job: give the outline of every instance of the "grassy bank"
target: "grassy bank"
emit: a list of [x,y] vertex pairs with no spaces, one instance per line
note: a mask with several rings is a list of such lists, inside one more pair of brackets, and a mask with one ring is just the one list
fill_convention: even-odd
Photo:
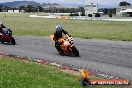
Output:
[[[83,88],[80,84],[79,79],[81,78],[78,76],[73,75],[66,73],[65,73],[61,71],[57,68],[52,66],[36,64],[32,62],[26,61],[17,60],[12,58],[2,57],[0,57],[0,88]],[[95,85],[97,86],[88,86],[88,88],[121,88],[121,86],[99,86]],[[93,77],[90,78],[93,79]]]
[[35,64],[31,62],[26,62],[13,59],[1,58],[0,56],[0,88],[81,88],[76,77],[69,74],[64,73],[60,72],[57,68],[49,66],[43,65],[41,65]]
[[29,14],[21,14],[17,15],[13,14],[13,15],[8,14],[7,17],[1,16],[0,19],[2,19],[6,26],[10,27],[13,31],[15,35],[27,35],[44,36],[48,36],[53,33],[57,24],[61,24],[65,30],[66,30],[71,33],[71,34],[73,37],[77,37],[89,39],[94,39],[92,38],[99,39],[117,40],[130,41],[132,41],[132,22],[121,22],[103,21],[95,21],[77,20],[68,20],[56,19],[52,19],[34,18],[29,18]]
[[[79,80],[80,78],[79,76],[71,75],[72,74],[65,73],[61,71],[57,68],[52,66],[36,64],[32,62],[26,61],[17,60],[12,58],[2,57],[0,57],[0,88],[83,88],[80,84]],[[124,87],[118,86],[88,86],[88,88],[122,88]],[[93,77],[90,77],[90,79],[93,79]]]

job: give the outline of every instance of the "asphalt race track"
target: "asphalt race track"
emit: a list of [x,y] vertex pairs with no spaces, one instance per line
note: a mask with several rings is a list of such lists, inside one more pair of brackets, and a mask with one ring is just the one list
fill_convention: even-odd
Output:
[[50,39],[47,37],[43,37],[25,36],[15,36],[15,37],[17,44],[18,45],[14,45],[0,44],[0,52],[4,52],[13,54],[18,55],[22,55],[32,57],[47,59],[51,61],[55,61],[61,63],[66,63],[70,65],[82,67],[82,66],[97,70],[101,71],[102,72],[110,74],[115,76],[124,77],[132,80],[132,42],[113,41],[103,40],[98,40],[92,39],[94,40],[78,39],[74,39],[74,43],[75,45],[78,49],[80,53],[80,57],[76,57],[60,56],[54,47],[54,45],[50,45]]

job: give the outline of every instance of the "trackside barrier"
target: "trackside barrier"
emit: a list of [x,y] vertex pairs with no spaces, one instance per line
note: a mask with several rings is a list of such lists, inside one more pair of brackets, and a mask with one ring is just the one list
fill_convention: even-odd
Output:
[[62,16],[59,18],[64,19],[70,19],[70,17],[68,16]]
[[80,20],[97,20],[110,21],[132,21],[132,18],[116,18],[102,17],[94,17],[80,16],[57,16],[53,15],[45,16],[31,15],[29,16],[31,17],[35,17],[42,18],[46,18],[48,19],[55,18],[53,19],[57,18],[62,19],[67,19]]

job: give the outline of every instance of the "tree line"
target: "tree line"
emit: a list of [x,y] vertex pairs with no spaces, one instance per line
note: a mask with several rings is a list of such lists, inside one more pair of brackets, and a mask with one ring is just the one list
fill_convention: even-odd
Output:
[[42,6],[38,6],[34,7],[33,5],[22,6],[16,7],[9,7],[0,5],[0,12],[10,10],[24,10],[24,12],[44,12],[57,13],[72,13],[83,12],[84,14],[85,10],[84,12],[84,7],[80,6],[82,7],[74,8],[62,8],[64,7],[60,8],[51,7],[49,8],[43,8]]
[[[81,6],[77,8],[62,8],[64,7],[58,8],[53,7],[47,8],[43,8],[42,6],[38,6],[34,7],[33,5],[22,6],[16,7],[12,7],[4,6],[0,5],[0,12],[10,10],[18,10],[22,11],[23,10],[25,12],[43,12],[50,13],[48,12],[53,13],[72,13],[69,15],[74,16],[78,16],[79,15],[78,12],[81,12],[81,16],[85,16],[85,11],[83,6]],[[98,9],[99,12],[103,12],[105,14],[116,14],[116,8],[102,8]],[[119,3],[119,6],[131,6],[131,3],[125,2],[127,1],[123,1]],[[89,16],[91,16],[90,13]]]

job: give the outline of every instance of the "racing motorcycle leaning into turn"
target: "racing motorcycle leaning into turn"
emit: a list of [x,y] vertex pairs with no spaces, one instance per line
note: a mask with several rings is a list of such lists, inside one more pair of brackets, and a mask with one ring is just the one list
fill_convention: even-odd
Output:
[[[64,37],[58,39],[59,43],[60,43],[60,47],[62,51],[61,52],[58,50],[56,50],[60,53],[62,54],[60,55],[66,55],[73,56],[77,56],[78,57],[79,56],[79,52],[73,43],[73,38],[67,35],[62,36]],[[54,35],[50,35],[50,38],[53,43],[54,41]]]

